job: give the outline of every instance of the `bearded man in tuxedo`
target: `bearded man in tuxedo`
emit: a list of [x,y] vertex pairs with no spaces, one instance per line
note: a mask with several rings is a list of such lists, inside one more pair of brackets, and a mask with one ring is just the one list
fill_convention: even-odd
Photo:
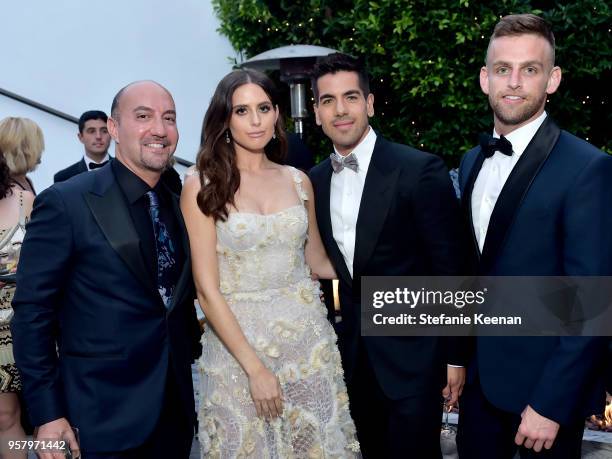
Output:
[[[463,212],[471,238],[469,249],[474,274],[489,276],[612,276],[612,213],[608,204],[612,201],[612,157],[558,127],[545,110],[547,98],[558,90],[561,80],[561,69],[555,65],[555,40],[549,25],[537,15],[522,14],[506,16],[496,25],[488,46],[485,65],[480,71],[480,85],[493,110],[494,127],[493,136],[484,136],[479,146],[464,155],[459,173]],[[600,411],[604,404],[603,376],[607,337],[477,337],[475,354],[469,365],[467,382],[462,396],[458,442],[460,457],[465,459],[512,458],[518,448],[521,457],[580,458],[584,416]]]

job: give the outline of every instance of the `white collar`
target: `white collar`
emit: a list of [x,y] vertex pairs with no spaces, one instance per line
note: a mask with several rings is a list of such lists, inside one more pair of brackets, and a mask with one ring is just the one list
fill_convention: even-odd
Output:
[[87,154],[84,154],[83,159],[86,165],[88,170],[89,170],[89,164],[92,163],[100,164],[109,160],[110,158],[109,154],[107,153],[104,158],[100,161],[97,161],[87,156]]
[[[520,157],[536,133],[547,117],[546,110],[539,117],[523,126],[511,132],[504,137],[511,142],[513,151],[516,156]],[[498,138],[501,136],[494,130],[493,137]]]
[[[361,141],[347,156],[351,154],[355,155],[358,160],[359,167],[359,171],[367,171],[368,169],[375,145],[377,137],[373,129],[369,125],[368,127],[369,131],[366,135]],[[334,144],[334,149],[335,153],[341,156],[338,152]]]

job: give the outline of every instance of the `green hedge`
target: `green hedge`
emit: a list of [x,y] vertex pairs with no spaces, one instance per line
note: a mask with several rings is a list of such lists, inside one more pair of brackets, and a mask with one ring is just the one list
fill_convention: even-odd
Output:
[[[269,49],[290,44],[308,44],[330,47],[350,54],[364,56],[370,71],[376,111],[372,124],[388,138],[442,155],[451,167],[456,166],[462,154],[476,143],[477,133],[492,128],[492,114],[478,84],[478,72],[483,63],[489,35],[500,16],[512,13],[532,12],[543,16],[552,23],[557,42],[557,63],[563,70],[563,80],[559,91],[550,97],[547,109],[562,127],[612,153],[612,118],[607,88],[612,76],[610,4],[606,1],[578,1],[573,3],[502,0],[496,2],[444,1],[361,0],[351,1],[294,0],[267,2],[256,0],[212,0],[221,23],[220,32],[229,38],[233,46],[247,58]],[[320,158],[331,149],[311,119],[307,122],[308,142]]]

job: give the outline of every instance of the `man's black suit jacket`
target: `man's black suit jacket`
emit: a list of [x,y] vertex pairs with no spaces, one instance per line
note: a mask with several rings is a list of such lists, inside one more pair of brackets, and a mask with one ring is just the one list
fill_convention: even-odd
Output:
[[166,309],[144,264],[140,243],[122,191],[117,183],[111,165],[51,186],[37,197],[22,249],[17,281],[12,328],[15,359],[22,376],[25,401],[32,424],[39,425],[64,416],[79,429],[81,445],[85,451],[121,451],[141,445],[152,432],[160,416],[168,374],[172,373],[179,389],[185,415],[195,422],[191,369],[198,326],[193,303],[194,293],[190,268],[189,247],[176,195],[172,195],[172,205],[182,230],[182,242],[186,256],[170,307]]
[[347,384],[351,383],[361,345],[365,348],[370,364],[384,393],[392,400],[440,389],[445,385],[446,363],[464,364],[461,346],[449,345],[449,339],[433,337],[360,337],[361,276],[398,276],[461,275],[461,229],[459,219],[459,206],[446,167],[440,158],[403,145],[392,143],[378,136],[367,174],[358,214],[352,279],[333,236],[330,212],[330,183],[333,172],[330,159],[326,159],[309,172],[314,187],[317,220],[324,245],[338,275],[342,323],[338,334]]
[[83,172],[87,172],[88,170],[87,166],[83,157],[82,159],[66,168],[59,171],[54,175],[54,183],[62,182],[67,180],[70,178]]

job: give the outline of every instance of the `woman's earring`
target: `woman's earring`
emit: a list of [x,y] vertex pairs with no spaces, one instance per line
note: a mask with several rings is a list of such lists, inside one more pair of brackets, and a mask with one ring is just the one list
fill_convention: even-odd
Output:
[[228,145],[231,142],[229,132],[229,130],[226,130],[225,136],[225,140]]
[[273,134],[272,138],[275,139],[277,138],[276,132],[275,128]]

